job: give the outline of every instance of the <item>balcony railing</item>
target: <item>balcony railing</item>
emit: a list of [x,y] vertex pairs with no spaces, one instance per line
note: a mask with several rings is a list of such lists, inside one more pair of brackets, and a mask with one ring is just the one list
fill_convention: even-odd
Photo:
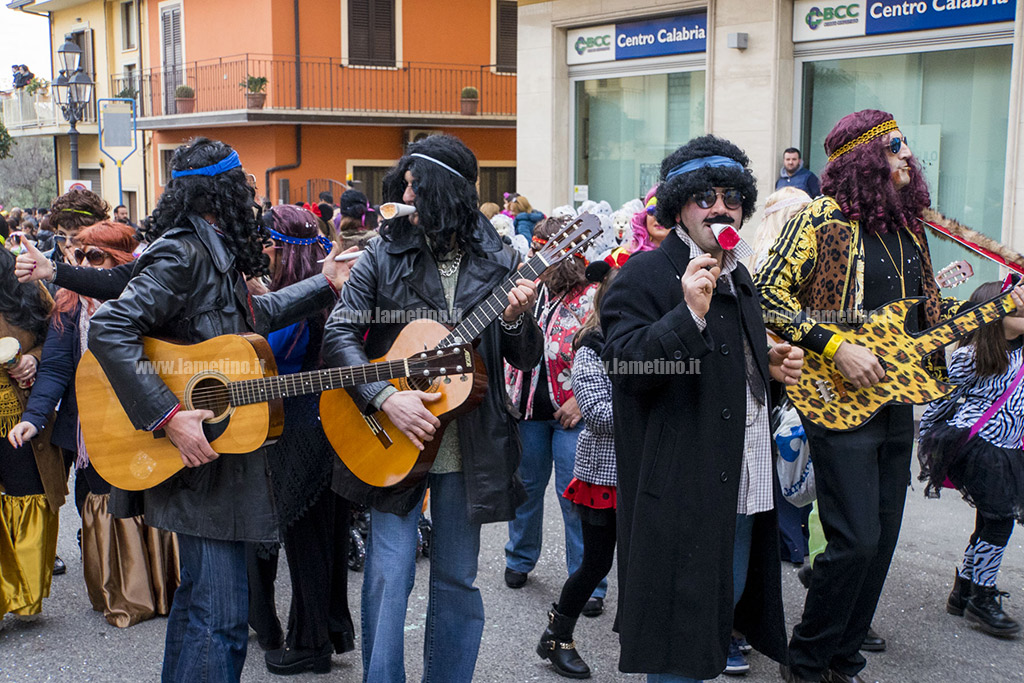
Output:
[[[2,121],[8,130],[14,132],[19,131],[30,132],[34,129],[66,125],[66,121],[50,92],[38,91],[30,95],[23,89],[0,93],[0,102],[2,102]],[[91,101],[85,110],[82,122],[89,123],[95,122],[95,103]]]
[[[355,113],[460,115],[461,90],[468,85],[476,88],[479,94],[478,116],[514,116],[516,107],[516,78],[514,73],[500,73],[492,65],[472,66],[404,62],[400,67],[346,66],[337,58],[299,58],[297,69],[295,58],[248,54],[169,67],[151,68],[136,74],[112,77],[111,92],[137,99],[140,118],[188,113],[205,113],[249,109],[245,90],[239,85],[250,76],[267,77],[265,108],[275,110],[302,110]],[[194,92],[194,101],[188,102],[175,97],[176,89],[187,84]]]

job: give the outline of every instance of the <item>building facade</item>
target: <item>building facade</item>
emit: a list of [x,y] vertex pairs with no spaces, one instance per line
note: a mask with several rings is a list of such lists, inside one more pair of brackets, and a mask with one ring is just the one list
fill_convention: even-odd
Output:
[[[237,148],[246,170],[255,177],[258,193],[274,202],[316,201],[320,192],[331,192],[336,200],[351,178],[375,202],[379,201],[381,177],[412,141],[437,131],[461,137],[480,159],[480,196],[493,201],[515,186],[516,40],[516,0],[452,0],[441,4],[403,0],[127,0],[15,0],[8,7],[49,15],[54,53],[68,32],[88,30],[95,61],[96,98],[120,96],[135,99],[140,139],[130,174],[126,169],[125,189],[140,192],[138,216],[150,212],[168,179],[168,163],[175,148],[196,135],[219,139]],[[12,134],[57,135],[60,175],[67,173],[66,126],[51,106],[45,122],[11,126]],[[81,129],[80,168],[114,167],[99,155],[94,106]],[[104,174],[101,186],[109,201],[109,181]]]
[[[481,163],[481,194],[492,199],[515,184],[515,3],[508,0],[457,0],[440,4],[395,0],[303,0],[299,2],[223,0],[213,3],[197,0],[165,0],[146,2],[147,66],[139,75],[140,126],[152,132],[149,144],[153,192],[158,195],[167,179],[167,163],[174,148],[197,134],[223,140],[237,149],[247,170],[256,176],[258,192],[275,202],[315,201],[320,192],[330,191],[337,199],[348,177],[360,182],[372,202],[379,202],[381,176],[411,141],[436,131],[458,135],[475,151]],[[462,96],[468,87],[477,93],[476,101],[464,106]],[[255,93],[241,85],[254,82]]]
[[[53,74],[59,74],[57,51],[68,39],[82,49],[80,67],[94,82],[92,97],[85,111],[84,120],[76,124],[79,134],[79,176],[113,206],[123,202],[127,206],[133,221],[146,214],[148,204],[146,200],[146,170],[143,152],[145,137],[141,132],[135,133],[136,151],[124,161],[121,171],[121,195],[119,191],[117,163],[100,151],[96,104],[97,99],[120,97],[127,94],[110,89],[115,79],[140,67],[142,63],[142,45],[138,9],[140,0],[17,0],[8,4],[8,8],[48,16]],[[57,105],[51,87],[31,95],[15,94],[3,102],[3,121],[13,137],[31,136],[53,138],[56,156],[58,192],[71,177],[69,126]]]
[[[892,111],[925,169],[935,208],[1019,251],[1024,251],[1024,176],[1022,128],[1021,17],[1015,0],[830,0],[717,0],[666,2],[615,0],[520,0],[518,158],[520,179],[517,189],[545,209],[582,198],[607,199],[614,207],[645,192],[656,182],[661,159],[691,137],[709,132],[733,140],[750,155],[762,202],[773,191],[784,148],[801,148],[805,165],[818,174],[825,162],[822,140],[839,118],[858,109],[874,108]],[[937,266],[964,255],[955,246],[935,245]],[[979,282],[996,277],[996,267],[975,262]]]

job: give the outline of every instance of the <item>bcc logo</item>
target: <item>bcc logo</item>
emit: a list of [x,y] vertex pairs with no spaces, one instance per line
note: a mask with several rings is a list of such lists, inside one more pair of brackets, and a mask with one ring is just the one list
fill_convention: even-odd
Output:
[[574,44],[574,48],[579,55],[582,55],[589,50],[597,48],[610,48],[611,40],[611,35],[604,35],[602,36],[586,37],[580,36]]
[[823,10],[816,7],[812,7],[807,14],[805,18],[806,23],[810,29],[815,30],[824,22],[831,21],[837,19],[857,18],[859,15],[859,4],[850,4],[848,5],[840,5],[833,7],[825,7]]

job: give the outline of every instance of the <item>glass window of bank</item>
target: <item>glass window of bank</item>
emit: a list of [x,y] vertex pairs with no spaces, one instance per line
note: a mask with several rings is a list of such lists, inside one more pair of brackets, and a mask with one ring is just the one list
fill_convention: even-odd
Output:
[[587,187],[587,198],[596,201],[606,200],[615,210],[630,199],[644,196],[659,178],[661,162],[668,154],[694,136],[704,133],[707,35],[707,12],[701,11],[676,15],[645,17],[569,31],[567,38],[567,60],[572,91],[573,141],[572,184]]
[[[822,141],[837,121],[847,114],[863,109],[880,109],[893,113],[915,156],[923,167],[931,193],[932,205],[944,214],[1000,241],[1011,78],[1011,46],[1007,44],[912,53],[808,61],[803,64],[802,144],[810,169],[818,174],[826,162]],[[983,259],[968,256],[961,248],[928,235],[936,271],[953,260],[967,258],[976,270],[976,284],[998,278],[998,267]],[[954,292],[965,298],[972,287]]]
[[589,198],[596,201],[607,200],[615,210],[629,199],[643,196],[657,182],[661,161],[671,152],[691,138],[704,132],[705,108],[705,71],[696,71],[603,78],[575,81],[575,184],[588,186]]

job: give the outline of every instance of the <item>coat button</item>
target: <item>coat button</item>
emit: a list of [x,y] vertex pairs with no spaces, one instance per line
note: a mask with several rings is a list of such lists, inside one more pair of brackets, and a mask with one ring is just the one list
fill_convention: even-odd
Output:
[[731,415],[731,413],[730,409],[726,408],[722,410],[721,415],[724,420],[726,420],[730,419]]
[[723,483],[728,481],[728,476],[725,472],[721,472],[720,479]]
[[730,351],[730,350],[727,344],[722,344],[720,347],[720,353],[723,355],[728,355]]
[[682,358],[682,353],[680,350],[676,350],[673,355],[674,359],[678,360]]

